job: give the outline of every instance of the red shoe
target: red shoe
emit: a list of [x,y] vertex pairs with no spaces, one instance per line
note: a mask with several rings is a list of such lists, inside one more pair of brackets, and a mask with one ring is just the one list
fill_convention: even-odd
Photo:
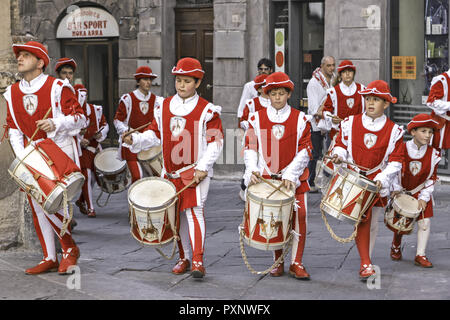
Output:
[[89,209],[87,215],[87,216],[91,218],[95,218],[96,216],[95,210],[93,209]]
[[365,265],[362,265],[359,273],[361,281],[362,280],[366,280],[371,276],[375,274],[375,271],[372,265],[373,264],[366,265],[368,264],[363,264]]
[[59,264],[57,258],[56,261],[48,260],[43,259],[39,264],[34,267],[25,270],[26,275],[27,274],[34,275],[49,272],[54,272],[58,270],[58,268]]
[[299,262],[294,262],[294,263],[290,265],[289,272],[290,276],[291,275],[297,279],[305,280],[309,280],[310,279],[310,275],[307,272],[303,264],[297,263]]
[[76,246],[71,248],[70,248],[66,251],[63,250],[63,257],[60,264],[58,269],[58,273],[62,275],[67,274],[71,274],[71,272],[67,272],[70,266],[75,266],[80,255],[80,251],[78,247]]
[[422,256],[418,255],[415,258],[415,265],[417,265],[426,268],[432,268],[433,266],[431,262],[430,262],[426,256]]
[[401,246],[397,247],[394,245],[392,245],[391,249],[390,256],[392,260],[397,261],[402,259],[402,257]]
[[172,273],[175,274],[183,274],[188,271],[190,267],[190,263],[188,259],[180,259],[174,267],[173,266]]
[[198,279],[203,278],[206,272],[202,262],[199,262],[193,261],[192,265],[192,269],[191,274],[193,278],[197,278]]
[[75,203],[76,205],[79,209],[81,213],[87,215],[88,213],[86,208],[85,203],[84,203],[79,200],[78,199]]
[[278,267],[274,268],[271,272],[270,270],[270,275],[273,277],[279,277],[283,275],[284,273],[284,262],[283,262],[279,264]]

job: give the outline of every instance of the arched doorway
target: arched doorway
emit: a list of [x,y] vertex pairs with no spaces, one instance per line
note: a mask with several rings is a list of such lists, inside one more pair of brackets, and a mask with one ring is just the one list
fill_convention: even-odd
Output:
[[[61,56],[74,58],[78,65],[74,78],[74,84],[81,83],[88,89],[88,102],[95,104],[102,105],[105,116],[111,128],[113,124],[113,120],[118,100],[118,47],[119,27],[117,22],[113,16],[107,11],[101,8],[95,7],[78,7],[74,10],[69,12],[60,22],[57,29],[57,37],[61,42]],[[111,145],[111,140],[116,136],[115,130],[110,129],[109,138],[105,143]]]

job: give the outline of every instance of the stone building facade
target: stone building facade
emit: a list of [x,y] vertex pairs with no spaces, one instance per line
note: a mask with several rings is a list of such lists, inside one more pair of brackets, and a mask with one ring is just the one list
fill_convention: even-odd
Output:
[[[175,94],[173,77],[170,72],[179,57],[196,55],[203,63],[208,75],[201,87],[201,93],[223,108],[222,118],[225,131],[224,152],[215,167],[216,176],[240,178],[243,168],[241,153],[241,133],[237,128],[236,113],[244,83],[253,79],[257,72],[257,63],[260,58],[269,57],[283,68],[295,82],[296,88],[290,105],[300,108],[305,105],[306,86],[312,71],[319,66],[322,55],[333,55],[338,62],[350,58],[357,66],[356,81],[366,84],[375,79],[383,79],[395,85],[391,78],[392,21],[398,18],[392,11],[393,3],[402,3],[407,0],[326,0],[318,1],[286,0],[91,0],[87,1],[65,0],[2,0],[0,14],[0,91],[17,79],[15,60],[11,47],[12,43],[36,39],[48,47],[51,58],[47,73],[54,75],[53,69],[57,59],[63,56],[75,55],[79,66],[76,78],[88,87],[90,100],[103,105],[111,127],[119,96],[136,88],[133,74],[138,66],[148,63],[159,76],[152,87],[157,95],[168,96]],[[33,229],[26,208],[23,193],[17,191],[0,200],[0,249],[23,245],[32,247],[35,242],[28,231]],[[117,32],[109,37],[96,36],[90,37],[70,36],[61,36],[65,19],[86,7],[104,14],[106,21],[117,27]],[[278,60],[276,32],[281,29],[285,35],[282,41],[282,61]],[[3,126],[6,112],[4,101],[0,98],[0,121]],[[114,145],[116,137],[112,128],[107,144]],[[6,172],[0,172],[1,179],[9,178]]]

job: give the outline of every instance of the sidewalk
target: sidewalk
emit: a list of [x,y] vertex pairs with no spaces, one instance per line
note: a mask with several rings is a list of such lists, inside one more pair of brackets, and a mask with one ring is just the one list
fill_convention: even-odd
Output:
[[[403,239],[403,261],[393,262],[389,256],[392,233],[383,223],[383,217],[379,217],[379,231],[372,262],[380,267],[381,275],[380,289],[369,290],[366,283],[360,281],[358,276],[359,258],[354,242],[342,244],[332,239],[325,226],[319,210],[320,193],[310,194],[308,201],[308,232],[304,258],[304,264],[311,276],[311,281],[300,281],[286,275],[279,278],[255,275],[248,270],[242,258],[239,245],[238,226],[242,222],[244,204],[238,196],[240,181],[212,180],[206,208],[206,225],[207,231],[205,261],[207,273],[203,281],[194,280],[189,274],[178,276],[170,272],[177,259],[166,260],[150,247],[144,247],[131,237],[128,221],[127,192],[111,196],[107,207],[97,209],[97,218],[93,219],[81,215],[76,206],[73,212],[78,224],[74,231],[74,238],[81,250],[79,265],[81,273],[80,289],[68,289],[66,283],[69,277],[51,273],[35,276],[25,275],[24,270],[36,264],[42,257],[40,252],[26,252],[21,250],[0,252],[0,300],[6,299],[119,300],[149,299],[166,300],[218,300],[291,300],[312,299],[316,300],[335,299],[353,300],[418,299],[450,299],[450,242],[449,238],[450,220],[450,185],[437,185],[435,193],[435,215],[431,223],[431,234],[428,245],[427,254],[434,265],[432,269],[423,269],[414,265],[416,231]],[[258,250],[245,246],[251,265],[258,270],[266,270],[272,263],[272,252]],[[329,220],[338,235],[347,236],[353,231],[351,225]],[[164,247],[164,252],[169,255],[173,246]],[[285,267],[286,272],[290,261],[290,252]],[[97,186],[94,191],[95,198],[100,191]]]

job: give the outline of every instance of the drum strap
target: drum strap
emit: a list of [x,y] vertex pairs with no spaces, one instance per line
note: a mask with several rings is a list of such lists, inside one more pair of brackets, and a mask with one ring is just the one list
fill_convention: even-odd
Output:
[[197,164],[196,162],[192,164],[184,167],[180,169],[170,173],[166,172],[166,175],[171,179],[176,179],[180,178],[180,174],[183,172],[188,170],[196,166]]
[[[406,192],[411,194],[412,195],[413,195],[419,192],[423,189],[425,188],[425,186],[426,182],[425,182],[421,184],[414,189],[412,190],[406,190]],[[434,181],[432,185],[436,183],[436,181]],[[428,182],[428,179],[427,180]]]
[[[427,181],[430,179],[434,172],[434,167],[432,166],[429,174],[427,178],[426,180],[425,178],[425,182],[424,182],[415,188],[411,190],[407,190],[405,191],[411,193],[411,195],[413,195],[417,193],[422,190],[425,186]],[[434,184],[436,181],[433,182],[433,183]]]

